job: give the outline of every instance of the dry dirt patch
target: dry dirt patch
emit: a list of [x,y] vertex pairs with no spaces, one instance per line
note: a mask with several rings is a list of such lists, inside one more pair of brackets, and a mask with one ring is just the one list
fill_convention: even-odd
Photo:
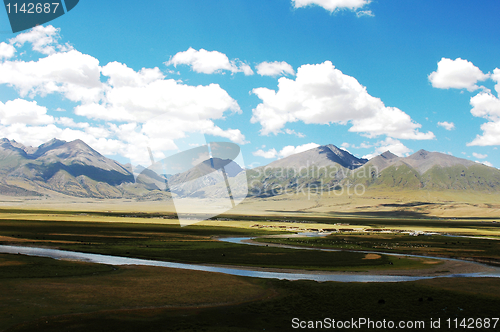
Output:
[[371,254],[366,254],[364,258],[362,259],[365,260],[373,260],[380,259],[382,256],[378,254],[373,254],[369,253]]

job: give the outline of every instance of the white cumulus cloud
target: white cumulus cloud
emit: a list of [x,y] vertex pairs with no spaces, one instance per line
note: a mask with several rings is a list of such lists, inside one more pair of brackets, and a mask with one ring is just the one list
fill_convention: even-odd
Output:
[[299,8],[308,6],[312,5],[316,5],[322,7],[328,11],[332,12],[345,9],[351,10],[355,10],[359,9],[363,7],[371,2],[371,0],[291,0],[295,8]]
[[487,161],[474,161],[477,163],[485,165],[485,166],[494,167],[493,164]]
[[349,131],[360,133],[369,137],[384,135],[396,138],[409,139],[433,139],[435,135],[431,132],[425,133],[418,132],[421,125],[414,122],[409,115],[396,108],[386,107],[381,100],[370,95],[365,88],[353,77],[343,74],[340,70],[336,69],[329,60],[321,64],[311,65],[304,65],[299,68],[295,80],[283,77],[278,80],[278,91],[265,88],[257,88],[252,91],[263,101],[253,110],[252,123],[260,123],[262,127],[261,134],[267,135],[271,133],[276,134],[281,132],[286,123],[301,121],[307,124],[353,124]]
[[101,71],[103,75],[109,77],[108,84],[116,88],[127,86],[137,87],[139,86],[143,86],[160,79],[162,79],[166,76],[156,67],[151,69],[149,68],[142,68],[138,73],[124,64],[114,61],[116,62],[111,62],[104,66]]
[[482,135],[477,135],[475,139],[471,142],[466,144],[469,146],[487,146],[500,145],[500,121],[490,121],[492,122],[487,122],[481,125],[480,127],[483,132]]
[[491,74],[491,79],[496,82],[495,89],[497,93],[497,95],[500,95],[500,70],[499,68],[495,68],[492,75]]
[[278,153],[276,149],[272,148],[267,151],[265,151],[262,149],[260,149],[252,153],[255,157],[256,156],[262,157],[268,159],[272,159],[276,158]]
[[476,158],[480,159],[484,159],[488,157],[489,156],[485,154],[481,154],[474,152],[471,154]]
[[263,76],[270,76],[274,77],[288,74],[291,75],[295,75],[295,71],[291,65],[283,61],[281,62],[276,61],[274,62],[262,62],[256,66],[257,74]]
[[[472,92],[480,88],[475,84],[479,81],[483,81],[489,78],[496,82],[495,90],[499,96],[500,92],[500,69],[494,69],[492,74],[485,74],[471,62],[460,58],[454,60],[443,58],[438,64],[438,70],[429,75],[429,79],[434,87],[446,89],[452,88],[463,89],[467,89]],[[500,145],[500,99],[490,90],[483,87],[481,91],[470,99],[470,103],[472,107],[471,114],[476,117],[480,117],[489,120],[481,125],[482,134],[478,134],[467,146],[483,146]]]
[[460,58],[453,60],[446,58],[442,58],[438,63],[438,67],[437,71],[431,73],[428,78],[434,88],[447,89],[453,88],[458,89],[466,89],[470,91],[474,91],[480,87],[475,84],[479,81],[483,81],[489,78],[489,74],[485,74],[471,62]]
[[449,131],[453,130],[454,128],[455,130],[455,124],[453,122],[449,122],[445,121],[443,122],[438,122],[437,125],[442,127]]
[[19,34],[15,37],[9,40],[10,44],[11,44],[17,47],[22,47],[26,43],[30,43],[33,50],[43,54],[49,55],[55,53],[59,51],[67,51],[73,48],[68,44],[61,45],[58,41],[60,38],[60,29],[56,28],[51,25],[45,26],[40,25],[33,28],[26,32]]
[[299,132],[297,132],[294,130],[289,129],[285,129],[284,132],[289,135],[294,135],[300,138],[304,138],[306,136],[303,133]]
[[8,59],[13,57],[16,52],[16,51],[15,47],[11,45],[4,42],[1,42],[0,45],[0,60],[3,58]]
[[370,154],[363,156],[363,158],[370,159],[383,153],[389,151],[400,157],[405,157],[409,155],[413,151],[407,147],[402,143],[399,140],[388,137],[385,140],[375,143],[376,148],[374,152]]
[[287,146],[285,147],[278,153],[279,157],[284,158],[294,154],[300,153],[312,149],[319,147],[319,144],[313,143],[309,143],[304,145],[296,146]]
[[254,75],[253,71],[248,64],[246,64],[238,60],[231,60],[223,53],[216,51],[208,51],[204,49],[196,50],[190,47],[187,51],[176,53],[169,61],[164,64],[169,65],[174,65],[175,67],[179,65],[189,65],[195,72],[207,74],[220,73],[226,70],[235,73],[242,72],[246,75]]
[[356,13],[357,17],[361,17],[365,16],[369,17],[373,17],[375,16],[371,10],[366,10],[362,11],[357,11]]
[[469,146],[483,146],[500,145],[500,99],[495,96],[490,92],[484,91],[471,98],[470,102],[473,107],[471,111],[472,115],[490,120],[489,121],[481,125],[482,135],[477,135],[473,141],[467,144]]
[[55,53],[48,56],[37,61],[5,61],[0,64],[0,84],[7,84],[16,88],[21,96],[24,97],[29,94],[32,97],[36,95],[44,95],[55,93],[61,93],[67,98],[73,101],[82,101],[97,100],[102,90],[102,85],[100,81],[100,72],[99,61],[95,58],[89,55],[83,54],[75,50],[72,50],[67,52]]
[[[192,86],[167,78],[157,67],[135,70],[122,63],[114,61],[102,67],[96,58],[59,43],[59,29],[50,26],[44,27],[40,26],[18,35],[7,44],[0,44],[0,66],[0,83],[13,87],[23,98],[0,103],[0,137],[8,137],[28,145],[39,145],[53,138],[68,140],[81,139],[105,154],[119,154],[137,162],[146,162],[150,159],[146,148],[150,146],[156,156],[160,156],[163,150],[178,150],[175,140],[194,135],[203,139],[205,134],[226,138],[236,143],[243,144],[248,143],[239,129],[223,129],[215,124],[215,120],[223,120],[229,113],[242,113],[239,105],[226,91],[216,84]],[[77,122],[69,116],[54,118],[47,114],[47,108],[27,99],[51,94],[58,95],[77,104],[72,113],[100,122],[98,126],[85,122]],[[36,60],[24,61],[16,58],[16,53],[22,46],[30,46],[38,54]],[[230,60],[228,70],[239,71],[249,74],[253,72],[249,65]],[[32,54],[28,50],[26,56],[30,58]]]
[[308,143],[303,145],[297,146],[286,146],[278,152],[277,150],[273,148],[266,151],[260,149],[252,153],[254,156],[258,156],[269,159],[280,158],[285,158],[291,155],[307,151],[308,150],[313,149],[319,146],[318,144],[314,143]]
[[47,112],[47,107],[39,106],[36,101],[28,101],[21,99],[14,99],[16,100],[6,102],[5,104],[0,101],[0,124],[5,125],[20,124],[35,125],[50,124],[54,122],[54,118],[46,114]]

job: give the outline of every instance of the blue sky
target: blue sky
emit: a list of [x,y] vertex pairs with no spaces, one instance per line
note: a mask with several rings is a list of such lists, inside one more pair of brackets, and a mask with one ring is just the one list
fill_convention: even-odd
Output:
[[442,152],[500,167],[500,156],[497,149],[500,144],[500,42],[500,25],[496,17],[500,4],[497,0],[482,1],[480,5],[469,1],[268,0],[172,1],[100,1],[86,0],[62,17],[34,29],[15,34],[10,33],[6,12],[0,12],[0,136],[36,146],[55,137],[66,140],[81,138],[101,153],[125,163],[148,163],[148,145],[157,159],[203,142],[205,138],[210,141],[230,141],[240,144],[246,166],[261,165],[317,145],[334,144],[360,157],[371,157],[388,149],[403,157],[421,149]]

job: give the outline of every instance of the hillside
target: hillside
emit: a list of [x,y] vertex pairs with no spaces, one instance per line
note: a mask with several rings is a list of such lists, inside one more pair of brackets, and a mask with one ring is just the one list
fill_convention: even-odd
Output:
[[139,200],[161,200],[170,199],[171,195],[182,197],[225,197],[227,193],[226,182],[220,168],[224,167],[233,195],[240,197],[248,196],[262,198],[312,192],[335,192],[360,185],[365,189],[434,190],[500,192],[500,170],[467,160],[440,153],[421,150],[407,157],[399,157],[388,151],[369,160],[357,158],[348,152],[330,144],[322,146],[275,161],[267,165],[245,171],[230,159],[212,158],[188,167],[176,174],[163,174],[165,165],[158,163],[148,168],[135,167],[140,173],[135,180],[130,165],[124,166],[113,160],[105,157],[80,140],[67,142],[55,139],[36,147],[29,147],[7,139],[0,139],[0,192],[4,195],[23,197],[51,196],[57,194],[88,198],[127,198]]
[[402,159],[389,152],[373,158],[362,167],[353,172],[349,178],[352,184],[362,184],[368,187],[374,187],[408,189],[457,190],[494,191],[500,191],[500,170],[468,160],[441,153],[422,150]]
[[27,194],[39,196],[47,194],[52,191],[72,196],[102,198],[114,198],[123,196],[123,192],[117,188],[122,185],[135,182],[133,174],[124,167],[115,161],[105,157],[80,140],[69,142],[54,139],[36,148],[26,147],[19,143],[3,138],[0,142],[0,180],[4,189],[3,194],[20,194],[19,188],[24,189]]

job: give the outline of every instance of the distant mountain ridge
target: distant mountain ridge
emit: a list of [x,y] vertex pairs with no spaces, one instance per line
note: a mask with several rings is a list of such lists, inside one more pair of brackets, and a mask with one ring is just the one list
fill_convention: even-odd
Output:
[[[350,180],[354,183],[361,183],[369,187],[391,187],[403,189],[471,190],[492,191],[500,191],[500,170],[465,159],[437,152],[431,152],[420,150],[407,157],[398,157],[388,151],[373,158],[351,175]],[[357,173],[363,173],[367,176],[356,176]],[[377,174],[373,174],[374,169]]]
[[[164,175],[142,169],[141,174],[136,180],[130,166],[124,166],[113,160],[105,157],[80,140],[70,142],[54,139],[37,147],[28,147],[13,140],[0,139],[0,194],[19,196],[40,196],[56,194],[94,198],[169,199],[172,195],[197,197],[201,194],[216,197],[220,193],[225,193],[225,182],[221,172],[217,171],[223,164],[232,184],[232,191],[244,196],[248,186],[249,196],[262,197],[278,196],[286,192],[299,192],[304,188],[321,188],[325,190],[338,190],[342,188],[361,184],[367,188],[389,188],[415,190],[427,189],[436,190],[463,190],[500,191],[500,170],[471,161],[441,153],[421,150],[407,157],[399,157],[388,151],[369,160],[356,157],[350,153],[331,144],[315,148],[274,161],[267,165],[244,171],[237,163],[215,158],[206,160],[183,173]],[[170,185],[166,186],[166,176]]]
[[[258,168],[247,171],[250,196],[263,197],[278,196],[285,193],[299,193],[310,190],[312,192],[329,192],[362,185],[364,189],[377,188],[387,188],[415,190],[425,189],[438,190],[474,190],[494,192],[500,191],[500,170],[468,160],[437,152],[431,152],[420,150],[407,157],[400,157],[388,151],[369,160],[357,158],[348,152],[331,145],[326,145],[287,157]],[[241,182],[245,180],[236,178]],[[291,169],[298,170],[294,173]]]
[[314,165],[318,167],[337,165],[337,164],[345,168],[353,169],[363,165],[369,160],[356,157],[344,150],[340,149],[332,144],[321,146],[299,153],[287,157],[273,162],[263,167],[269,167],[273,168],[282,167],[296,168]]
[[102,198],[111,197],[120,197],[124,194],[115,188],[125,183],[134,183],[134,177],[132,173],[119,163],[102,155],[80,140],[69,142],[54,139],[36,148],[25,146],[17,142],[2,138],[0,142],[0,173],[2,185],[9,187],[20,187],[33,192],[42,192],[46,189],[73,196]]

